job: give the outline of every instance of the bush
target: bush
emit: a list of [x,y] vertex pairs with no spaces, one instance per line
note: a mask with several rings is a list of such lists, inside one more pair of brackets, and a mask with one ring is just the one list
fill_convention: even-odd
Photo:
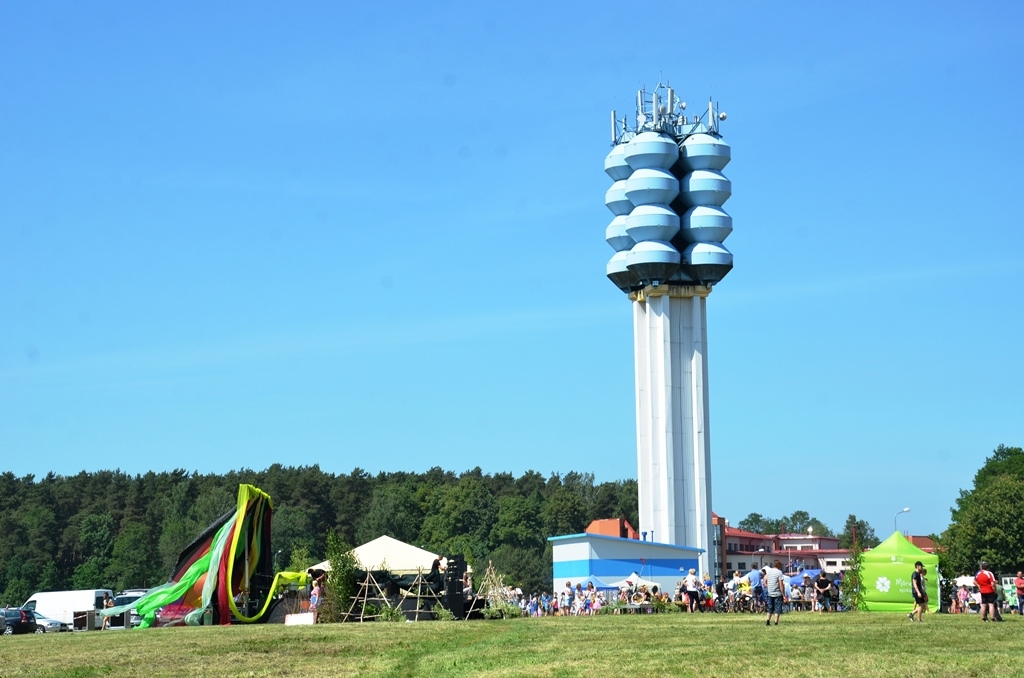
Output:
[[405,615],[403,611],[397,607],[384,606],[380,611],[379,620],[385,622],[401,622],[405,620]]
[[327,556],[332,569],[327,578],[319,619],[326,622],[334,622],[343,621],[347,615],[357,591],[356,570],[360,567],[350,546],[336,532],[328,532],[327,537]]
[[503,603],[495,605],[490,605],[483,610],[484,617],[488,619],[517,618],[522,616],[522,611],[519,606],[513,603]]

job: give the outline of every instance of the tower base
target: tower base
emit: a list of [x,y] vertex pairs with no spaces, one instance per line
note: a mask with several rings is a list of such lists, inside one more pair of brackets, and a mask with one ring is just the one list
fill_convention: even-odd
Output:
[[707,368],[706,299],[711,290],[705,286],[665,284],[632,293],[634,326],[639,503],[639,529],[650,541],[702,549],[700,560],[701,573],[719,574],[718,551],[713,542],[711,515],[711,488]]

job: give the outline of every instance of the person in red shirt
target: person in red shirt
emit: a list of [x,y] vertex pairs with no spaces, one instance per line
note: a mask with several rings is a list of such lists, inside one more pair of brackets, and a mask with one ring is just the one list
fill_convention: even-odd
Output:
[[1017,575],[1014,581],[1014,583],[1016,590],[1018,610],[1018,615],[1024,615],[1024,574],[1022,571],[1018,571]]
[[975,577],[975,583],[978,588],[981,595],[981,602],[980,609],[982,621],[996,620],[995,607],[997,595],[995,590],[996,582],[994,575],[988,569],[988,562],[982,561],[978,572]]

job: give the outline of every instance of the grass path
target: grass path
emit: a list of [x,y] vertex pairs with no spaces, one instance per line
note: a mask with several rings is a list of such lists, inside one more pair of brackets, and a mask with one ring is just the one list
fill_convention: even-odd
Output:
[[922,624],[911,623],[904,615],[855,613],[826,616],[798,613],[785,615],[779,627],[765,628],[761,616],[677,614],[505,620],[501,621],[350,624],[292,628],[277,625],[166,629],[0,637],[0,675],[82,678],[94,676],[291,676],[308,678],[354,675],[409,676],[730,676],[755,677],[884,676],[1024,676],[1024,620],[1014,616],[1002,624],[982,624],[977,616],[933,615]]

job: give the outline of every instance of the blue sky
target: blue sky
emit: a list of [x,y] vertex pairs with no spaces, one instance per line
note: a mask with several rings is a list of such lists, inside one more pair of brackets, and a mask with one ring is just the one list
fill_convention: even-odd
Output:
[[117,468],[133,473],[181,467],[207,472],[313,462],[332,472],[428,469],[594,473],[599,481],[636,476],[631,308],[603,273],[612,251],[604,241],[608,111],[627,111],[638,87],[664,79],[696,106],[713,96],[730,116],[721,128],[731,147],[734,270],[711,295],[708,307],[714,508],[735,522],[753,510],[773,517],[803,508],[837,529],[852,512],[888,535],[895,511],[910,506],[899,527],[917,534],[943,530],[957,495],[997,444],[1024,445],[1021,344],[1024,242],[1019,206],[1024,10],[1010,3],[808,3],[664,4],[649,13],[617,3],[254,3],[30,3],[0,4],[0,455],[18,475]]

